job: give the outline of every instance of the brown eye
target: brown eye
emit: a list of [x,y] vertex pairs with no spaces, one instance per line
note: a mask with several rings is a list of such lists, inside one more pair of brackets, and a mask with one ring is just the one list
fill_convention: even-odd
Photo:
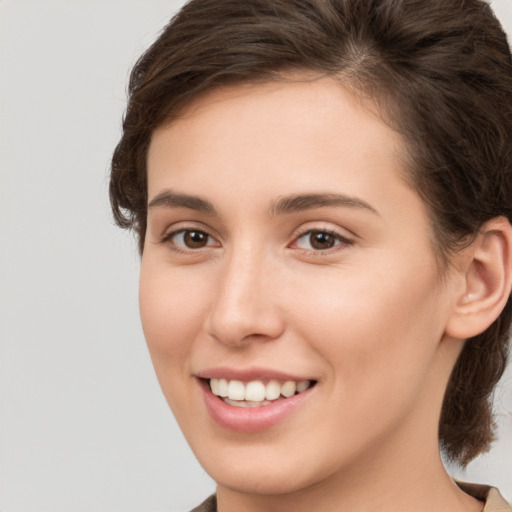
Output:
[[309,240],[310,246],[314,249],[319,250],[323,250],[331,248],[335,246],[339,238],[332,234],[327,232],[316,231],[312,231],[309,235]]
[[208,244],[209,235],[201,231],[196,231],[190,230],[184,232],[183,239],[184,245],[189,248],[194,249],[201,248],[207,246]]
[[291,247],[293,247],[310,251],[322,252],[340,246],[340,248],[344,246],[351,245],[352,241],[339,234],[325,230],[309,230],[298,237]]
[[194,229],[184,229],[173,233],[165,238],[178,248],[192,250],[204,248],[217,245],[216,241],[207,233],[203,231]]

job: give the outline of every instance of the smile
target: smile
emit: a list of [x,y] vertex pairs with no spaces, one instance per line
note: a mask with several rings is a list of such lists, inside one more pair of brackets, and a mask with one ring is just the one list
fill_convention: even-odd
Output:
[[231,378],[224,377],[217,369],[215,377],[199,377],[198,381],[207,411],[216,424],[225,429],[238,432],[253,433],[271,428],[283,423],[310,402],[308,398],[317,387],[317,380],[293,380],[288,377],[281,378],[275,375],[267,377],[256,378],[248,375],[235,375]]
[[303,392],[312,386],[313,382],[308,380],[296,381],[289,380],[284,382],[280,382],[276,380],[271,380],[266,383],[259,380],[255,380],[245,383],[239,380],[230,380],[222,378],[219,379],[213,378],[209,380],[209,385],[212,393],[220,398],[230,406],[250,408],[269,405],[278,400],[285,398],[289,398],[295,395]]

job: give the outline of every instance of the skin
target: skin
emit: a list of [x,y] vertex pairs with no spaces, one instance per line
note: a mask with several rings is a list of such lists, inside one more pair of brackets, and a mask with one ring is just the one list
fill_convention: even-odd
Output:
[[[418,194],[404,180],[401,138],[333,79],[239,86],[211,92],[191,104],[179,119],[154,131],[148,157],[149,215],[140,279],[140,309],[145,336],[163,392],[197,458],[216,483],[220,512],[265,510],[440,511],[481,510],[483,505],[460,491],[445,472],[439,457],[437,428],[442,400],[450,372],[464,343],[445,332],[464,280],[456,265],[441,278],[433,251],[427,212]],[[279,370],[318,382],[303,403],[281,423],[259,432],[234,432],[217,425],[207,410],[197,375],[212,367]],[[343,194],[350,201],[289,211],[275,211],[281,198],[303,194]],[[206,200],[215,211],[201,211],[193,201],[154,200],[172,191]],[[329,232],[333,247],[319,249],[311,245],[310,231]],[[204,231],[205,246],[187,247],[183,229]]]

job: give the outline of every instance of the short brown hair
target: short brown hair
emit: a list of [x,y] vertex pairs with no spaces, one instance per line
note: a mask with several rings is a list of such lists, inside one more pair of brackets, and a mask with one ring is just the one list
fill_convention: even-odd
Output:
[[[488,4],[481,0],[249,0],[192,0],[185,5],[136,64],[131,74],[128,105],[123,124],[123,133],[112,160],[110,194],[114,217],[120,226],[135,229],[143,251],[147,211],[146,158],[151,136],[156,127],[179,115],[184,105],[211,89],[237,83],[281,80],[291,72],[304,71],[320,76],[335,76],[357,93],[370,98],[378,104],[386,121],[402,134],[407,144],[412,184],[429,207],[435,248],[440,260],[449,261],[449,255],[491,218],[503,215],[512,222],[512,60],[506,36]],[[492,393],[506,366],[512,308],[510,297],[502,314],[485,332],[468,341],[453,371],[443,405],[438,433],[447,457],[464,465],[490,446],[493,436]]]

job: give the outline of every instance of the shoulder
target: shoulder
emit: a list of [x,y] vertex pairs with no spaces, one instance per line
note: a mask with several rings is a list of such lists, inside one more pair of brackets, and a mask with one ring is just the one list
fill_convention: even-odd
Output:
[[208,498],[201,504],[197,507],[190,511],[191,512],[217,512],[216,496],[214,495],[213,495]]
[[497,489],[486,485],[474,484],[457,481],[457,485],[466,493],[484,502],[485,506],[482,512],[512,512],[512,508],[505,500]]

